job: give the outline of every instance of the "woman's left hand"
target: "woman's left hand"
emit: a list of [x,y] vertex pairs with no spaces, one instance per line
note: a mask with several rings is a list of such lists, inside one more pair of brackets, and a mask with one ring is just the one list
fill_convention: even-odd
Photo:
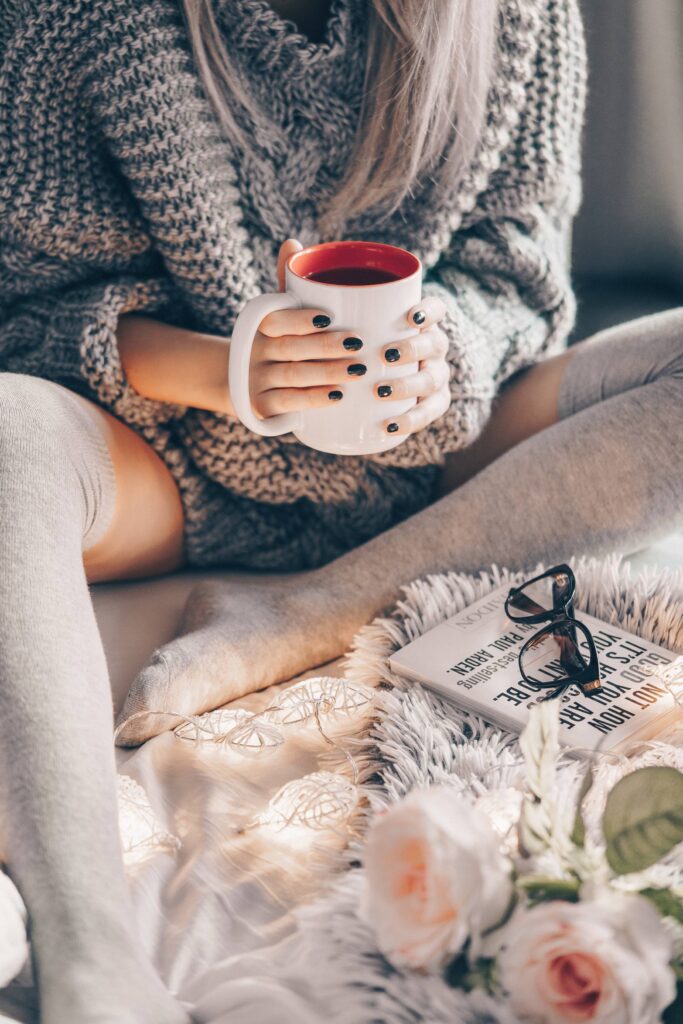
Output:
[[379,381],[375,388],[376,397],[380,401],[417,397],[417,403],[403,415],[387,420],[384,425],[387,432],[404,435],[412,434],[423,429],[443,415],[450,406],[450,366],[447,360],[448,342],[446,335],[438,325],[445,315],[446,307],[442,300],[434,296],[424,296],[422,301],[408,311],[407,320],[411,327],[419,326],[420,333],[406,340],[385,346],[382,355],[387,365],[418,362],[418,371],[407,376]]

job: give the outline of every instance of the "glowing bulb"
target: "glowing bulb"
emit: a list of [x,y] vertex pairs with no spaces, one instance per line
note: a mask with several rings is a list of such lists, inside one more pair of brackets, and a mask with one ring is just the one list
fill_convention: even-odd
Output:
[[298,826],[318,831],[335,828],[346,823],[358,804],[358,792],[357,787],[343,777],[323,770],[302,777],[284,785],[271,800],[267,810],[259,819],[260,824],[269,824],[281,828],[288,826]]
[[176,736],[182,740],[201,743],[222,741],[238,725],[251,717],[250,713],[244,709],[221,708],[188,719],[174,730]]
[[655,677],[665,685],[671,694],[676,704],[683,707],[683,655],[678,657],[673,661],[664,666],[658,666],[652,669],[651,675]]
[[294,685],[281,694],[277,703],[265,709],[265,713],[282,725],[304,722],[321,714],[336,718],[350,717],[368,706],[373,698],[373,692],[369,687],[351,680],[322,676],[308,679]]
[[180,840],[162,829],[144,789],[129,776],[119,775],[117,791],[119,812],[119,822],[124,862],[127,867],[132,867],[144,862],[160,852],[176,851],[181,845]]
[[232,748],[246,755],[258,755],[267,751],[272,751],[284,743],[284,738],[280,730],[274,727],[267,722],[260,720],[257,715],[250,715],[241,723],[236,726],[226,734],[225,739]]

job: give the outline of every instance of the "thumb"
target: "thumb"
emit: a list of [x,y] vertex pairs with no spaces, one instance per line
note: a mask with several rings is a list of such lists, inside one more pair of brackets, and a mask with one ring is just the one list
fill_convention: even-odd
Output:
[[301,250],[303,246],[297,239],[289,238],[281,244],[278,256],[278,267],[277,271],[278,281],[278,287],[279,291],[285,291],[285,264],[288,257],[292,254]]

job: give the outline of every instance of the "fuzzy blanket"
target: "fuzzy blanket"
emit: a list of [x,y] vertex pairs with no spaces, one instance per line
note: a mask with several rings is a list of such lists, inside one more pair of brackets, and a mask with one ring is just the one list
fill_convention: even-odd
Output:
[[[348,868],[321,898],[299,911],[297,933],[262,951],[229,959],[195,982],[192,998],[200,1019],[265,1024],[313,1024],[324,1020],[333,1024],[407,1024],[423,1020],[435,1024],[515,1024],[511,1012],[482,993],[468,995],[449,988],[440,976],[398,973],[377,952],[371,930],[356,913],[363,881],[362,838],[351,843],[345,854]],[[411,583],[391,616],[374,622],[361,631],[345,664],[345,676],[379,687],[377,719],[356,753],[375,769],[363,786],[367,817],[418,786],[445,782],[477,798],[487,794],[493,805],[505,801],[505,791],[521,779],[522,761],[517,738],[456,709],[416,683],[406,683],[387,669],[388,654],[500,585],[517,582],[521,576],[495,567],[477,577],[450,572]],[[678,652],[683,652],[683,571],[648,571],[634,576],[618,556],[602,559],[573,560],[577,580],[577,608]],[[683,727],[680,722],[655,742],[640,745],[629,757],[604,757],[586,808],[587,826],[598,839],[598,821],[606,794],[620,776],[642,764],[670,764],[683,770]],[[679,850],[645,874],[624,879],[624,886],[636,888],[648,884],[683,884],[683,853]],[[559,767],[558,803],[562,812],[573,816],[581,769],[578,761],[564,756]]]

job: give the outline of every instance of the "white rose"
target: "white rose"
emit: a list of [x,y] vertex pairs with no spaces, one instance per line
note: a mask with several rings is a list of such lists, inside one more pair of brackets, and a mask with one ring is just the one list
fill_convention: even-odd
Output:
[[26,910],[18,891],[8,876],[0,870],[0,989],[4,987],[18,975],[28,957],[28,947],[26,931]]
[[599,1024],[655,1024],[675,996],[674,976],[670,968],[671,942],[656,910],[645,898],[632,895],[613,895],[606,899],[576,903],[553,901],[539,904],[530,910],[520,909],[500,933],[501,948],[498,957],[498,977],[514,1011],[523,1017],[546,1024],[563,1024],[590,1021]]
[[379,948],[395,966],[436,970],[460,951],[467,940],[471,940],[471,956],[475,956],[481,933],[499,922],[508,908],[512,892],[510,863],[501,853],[498,839],[485,816],[447,786],[414,791],[406,798],[375,818],[369,830],[365,854],[366,884],[361,909],[364,919],[374,927]]

